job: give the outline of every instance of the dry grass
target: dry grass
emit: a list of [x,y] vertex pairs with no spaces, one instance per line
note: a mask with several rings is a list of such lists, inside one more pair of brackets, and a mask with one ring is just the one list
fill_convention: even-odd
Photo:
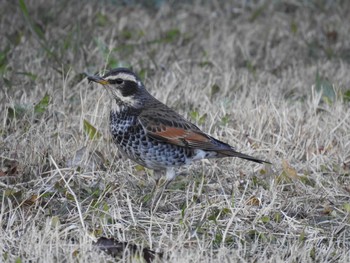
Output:
[[[93,241],[102,236],[128,242],[164,253],[163,260],[170,262],[350,262],[350,73],[350,33],[349,4],[345,1],[277,1],[273,5],[268,1],[234,1],[229,3],[162,5],[157,9],[135,6],[119,6],[113,1],[51,1],[26,2],[27,13],[16,1],[2,1],[0,21],[1,124],[0,131],[0,262],[111,262],[112,257],[96,248]],[[94,72],[117,66],[131,66],[140,74],[151,93],[193,121],[211,134],[235,146],[240,151],[272,161],[273,166],[264,166],[237,159],[206,161],[181,170],[188,176],[179,176],[163,197],[161,207],[152,214],[142,201],[153,186],[151,173],[120,157],[110,139],[108,128],[108,100],[106,94],[96,86],[89,85],[82,75],[83,71]],[[129,248],[116,257],[130,262],[137,260],[129,255]],[[95,126],[99,135],[92,140],[87,132],[94,131]],[[84,126],[84,119],[94,126]]]

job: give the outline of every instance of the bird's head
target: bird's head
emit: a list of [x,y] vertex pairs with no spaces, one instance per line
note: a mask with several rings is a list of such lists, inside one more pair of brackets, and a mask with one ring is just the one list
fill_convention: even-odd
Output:
[[108,71],[104,76],[96,76],[88,75],[88,80],[98,83],[104,86],[119,105],[137,108],[142,107],[143,103],[143,98],[148,94],[138,76],[130,70],[125,68],[118,68]]

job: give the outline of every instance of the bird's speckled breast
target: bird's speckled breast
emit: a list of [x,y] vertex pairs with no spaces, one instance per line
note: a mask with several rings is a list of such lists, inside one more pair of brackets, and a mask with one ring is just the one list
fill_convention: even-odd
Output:
[[129,158],[146,167],[153,169],[164,169],[171,166],[179,166],[190,163],[194,154],[192,149],[185,148],[167,143],[161,142],[148,136],[147,135],[144,129],[137,119],[137,114],[131,114],[130,111],[110,111],[110,128],[113,139],[121,152]]

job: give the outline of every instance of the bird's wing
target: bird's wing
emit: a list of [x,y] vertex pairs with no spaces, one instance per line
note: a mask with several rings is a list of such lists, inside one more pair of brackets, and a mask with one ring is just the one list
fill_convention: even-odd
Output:
[[139,116],[139,121],[145,130],[147,135],[159,141],[170,143],[175,145],[197,149],[216,151],[233,149],[228,145],[223,143],[204,133],[195,125],[187,121],[181,116],[163,104],[158,104],[157,107],[150,107],[144,110]]
[[138,117],[140,123],[146,132],[147,135],[156,140],[194,149],[200,149],[210,151],[215,151],[218,153],[218,157],[237,157],[259,163],[271,163],[266,161],[238,152],[231,146],[212,137],[204,133],[195,125],[188,121],[165,105],[159,102],[154,105],[150,105],[142,111]]

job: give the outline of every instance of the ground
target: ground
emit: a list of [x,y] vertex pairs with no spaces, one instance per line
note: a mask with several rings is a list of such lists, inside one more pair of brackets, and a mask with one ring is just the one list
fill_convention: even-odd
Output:
[[[142,5],[124,1],[19,1],[0,2],[0,116],[0,262],[72,262],[151,261],[155,252],[154,261],[187,262],[350,262],[350,111],[350,4],[346,1],[311,0],[307,1],[195,1],[175,3],[145,1]],[[130,67],[141,77],[150,93],[215,137],[232,145],[239,151],[270,161],[272,165],[262,165],[238,159],[228,159],[204,161],[179,170],[180,174],[165,192],[157,210],[153,211],[145,202],[154,184],[153,172],[122,157],[111,140],[108,128],[109,97],[101,87],[88,83],[83,72],[95,73],[119,66]]]

